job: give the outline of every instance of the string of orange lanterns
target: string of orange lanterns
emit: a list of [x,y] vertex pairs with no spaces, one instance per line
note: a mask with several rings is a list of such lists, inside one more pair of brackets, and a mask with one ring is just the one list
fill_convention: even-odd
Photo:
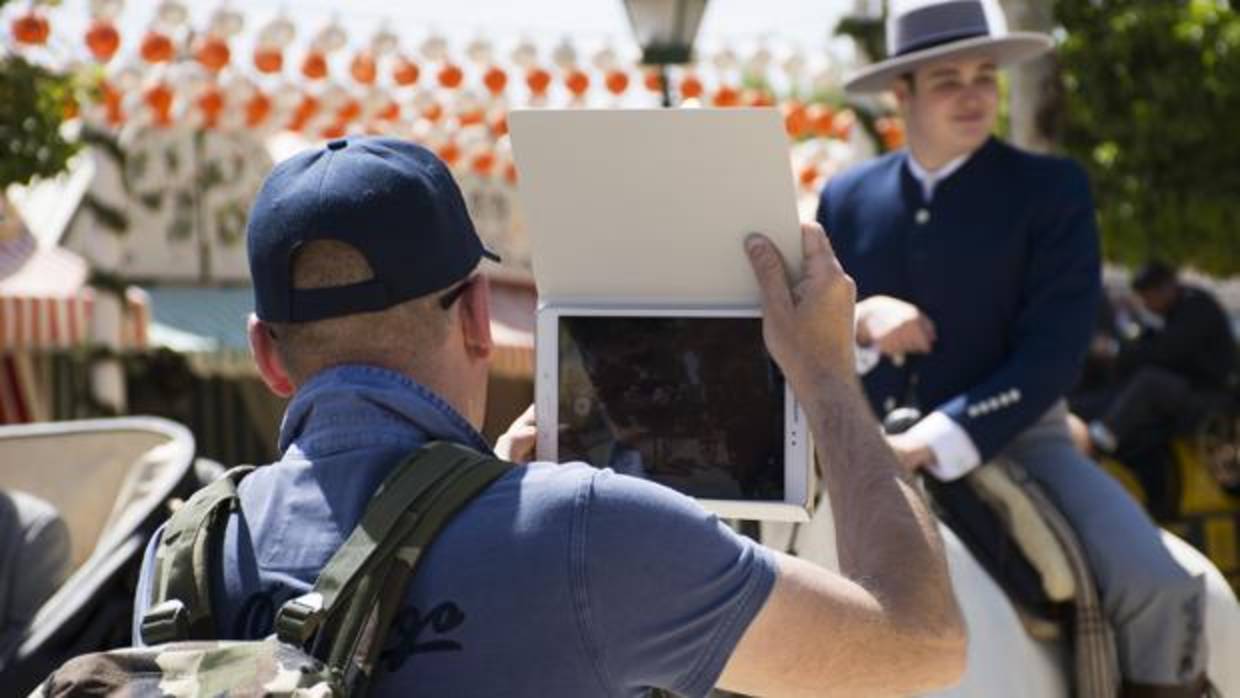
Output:
[[[609,47],[594,58],[594,72],[578,63],[575,49],[566,42],[555,49],[550,65],[539,64],[535,47],[525,41],[514,50],[510,67],[499,65],[483,41],[475,41],[465,51],[479,69],[469,71],[450,56],[446,40],[432,35],[420,45],[420,56],[401,50],[396,35],[382,30],[344,61],[332,59],[348,43],[343,28],[330,23],[309,39],[295,68],[287,60],[297,27],[283,15],[259,28],[248,63],[234,55],[230,41],[242,31],[243,16],[226,5],[215,12],[204,31],[181,31],[189,12],[179,0],[162,0],[152,22],[136,45],[137,59],[131,67],[110,69],[100,88],[94,112],[103,123],[118,129],[129,123],[166,128],[188,121],[207,129],[291,130],[310,138],[335,138],[351,133],[392,133],[426,142],[451,166],[515,181],[515,171],[506,148],[507,110],[524,92],[531,106],[546,106],[555,88],[563,89],[572,105],[582,105],[598,86],[614,104],[630,93],[635,77],[652,99],[663,90],[658,72],[621,65]],[[746,63],[725,50],[713,60],[721,75],[710,90],[695,66],[673,75],[671,88],[683,105],[729,107],[780,107],[790,139],[850,139],[856,115],[822,101],[778,100],[763,80],[747,80],[748,87],[723,78],[723,69]],[[109,66],[126,42],[114,21],[122,4],[117,0],[93,0],[91,20],[83,38],[87,54],[99,65]],[[12,19],[10,29],[17,46],[45,46],[52,32],[51,20],[37,5]],[[886,149],[901,147],[904,132],[897,118],[885,117],[875,124]],[[169,72],[190,63],[205,76],[200,80],[181,81],[169,77]],[[816,184],[822,172],[817,163],[808,163],[797,175],[805,188]],[[769,54],[750,57],[749,68],[765,68],[771,61]],[[351,89],[333,75],[332,62],[344,66]],[[791,58],[784,66],[789,74],[800,71]]]

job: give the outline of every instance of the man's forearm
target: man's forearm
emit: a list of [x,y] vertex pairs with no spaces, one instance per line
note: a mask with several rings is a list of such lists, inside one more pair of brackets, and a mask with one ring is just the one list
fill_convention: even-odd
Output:
[[812,390],[801,392],[809,397],[802,400],[814,437],[834,515],[841,573],[865,587],[890,612],[893,621],[935,627],[958,612],[951,590],[943,549],[932,515],[883,438],[856,381],[825,374],[816,378]]

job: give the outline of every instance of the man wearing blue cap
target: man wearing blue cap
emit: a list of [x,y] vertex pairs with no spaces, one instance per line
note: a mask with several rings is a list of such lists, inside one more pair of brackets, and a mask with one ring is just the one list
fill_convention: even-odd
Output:
[[1064,394],[1074,383],[1090,340],[1102,288],[1094,208],[1084,171],[1072,161],[1023,152],[993,137],[998,101],[998,68],[1044,53],[1053,43],[1049,36],[1009,31],[995,0],[896,0],[889,10],[887,29],[888,59],[863,69],[845,84],[854,94],[893,90],[906,125],[908,147],[834,177],[822,193],[817,220],[830,232],[841,263],[857,281],[859,363],[873,408],[883,414],[898,406],[918,407],[926,416],[890,442],[909,471],[924,469],[940,480],[954,480],[997,456],[1017,461],[1045,489],[1078,534],[1101,589],[1103,607],[1116,632],[1125,696],[1199,696],[1204,691],[1203,584],[1174,561],[1149,518],[1120,486],[1074,448],[1067,427]]
[[[757,235],[746,246],[764,292],[766,337],[772,355],[804,402],[833,493],[844,577],[774,553],[732,532],[690,499],[649,482],[577,464],[530,463],[501,476],[451,520],[427,552],[388,637],[375,685],[378,695],[489,696],[640,696],[655,688],[704,697],[716,684],[751,693],[794,695],[908,694],[941,687],[957,679],[963,664],[964,633],[933,524],[869,415],[853,373],[852,284],[836,262],[819,227],[804,230],[806,276],[790,289],[782,260],[772,244]],[[478,239],[452,176],[441,162],[420,146],[391,139],[357,138],[300,154],[274,168],[254,204],[247,235],[257,308],[248,329],[259,373],[276,393],[292,397],[280,431],[281,460],[250,474],[240,485],[241,510],[229,518],[214,599],[216,633],[223,638],[260,638],[272,632],[272,609],[304,592],[355,525],[380,482],[395,464],[428,440],[446,440],[491,453],[478,431],[485,409],[490,337],[487,281],[475,268],[489,254]],[[136,621],[150,602],[152,547],[138,588]]]

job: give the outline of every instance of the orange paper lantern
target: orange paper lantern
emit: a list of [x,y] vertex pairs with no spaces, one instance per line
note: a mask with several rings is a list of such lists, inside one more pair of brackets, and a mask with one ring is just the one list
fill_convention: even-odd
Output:
[[807,165],[801,169],[798,178],[800,184],[804,189],[813,190],[819,175],[819,171],[817,167],[812,165]]
[[810,123],[804,105],[797,101],[793,100],[786,103],[783,108],[786,132],[794,139],[799,139],[805,136],[809,132]]
[[490,122],[490,128],[492,133],[495,138],[499,138],[509,133],[508,127],[507,114],[503,111],[498,111],[492,118]]
[[581,97],[588,90],[590,82],[588,75],[583,71],[575,69],[569,72],[565,79],[565,84],[570,93],[577,97]]
[[322,52],[316,51],[310,51],[302,62],[301,71],[306,78],[313,80],[319,80],[327,76],[328,68],[326,59]]
[[472,172],[478,175],[483,176],[489,175],[493,170],[496,160],[495,156],[490,150],[485,150],[475,155],[470,162],[470,168]]
[[415,84],[419,78],[420,72],[418,65],[405,57],[398,57],[395,62],[393,73],[393,79],[399,86],[407,86]]
[[218,72],[229,63],[231,56],[228,44],[220,37],[208,36],[200,43],[196,52],[196,60],[210,71]]
[[319,104],[317,99],[308,94],[303,96],[301,101],[296,108],[288,126],[289,130],[300,131],[306,124],[319,110]]
[[460,149],[454,142],[450,141],[437,148],[436,152],[437,156],[446,164],[451,166],[459,160],[460,156]]
[[437,122],[442,116],[444,111],[442,105],[437,102],[429,102],[422,110],[422,116],[432,123]]
[[649,91],[656,92],[661,92],[663,88],[663,77],[659,70],[650,69],[644,72],[643,84]]
[[460,127],[467,127],[477,125],[483,123],[485,119],[485,114],[481,108],[476,108],[461,112],[457,118]]
[[462,83],[464,77],[462,69],[454,64],[447,63],[439,71],[437,77],[439,84],[443,87],[449,89],[454,89]]
[[741,100],[741,93],[736,89],[726,85],[721,87],[714,93],[713,102],[715,106],[723,108],[740,106]]
[[398,119],[400,115],[400,107],[398,103],[394,101],[390,101],[375,114],[375,118],[384,121],[394,121]]
[[124,121],[125,115],[121,107],[122,97],[120,93],[106,80],[101,80],[100,85],[100,90],[105,112],[105,119],[109,125],[116,127],[120,126]]
[[374,83],[377,75],[376,63],[373,55],[368,51],[360,51],[353,59],[350,66],[350,72],[353,77],[359,84],[370,85]]
[[700,80],[695,75],[689,75],[684,78],[680,85],[680,92],[681,98],[685,100],[699,98],[703,93],[703,86]]
[[486,71],[483,79],[483,83],[490,93],[497,96],[504,92],[507,82],[507,75],[505,71],[498,67],[493,66]]
[[544,69],[540,68],[534,68],[529,70],[526,76],[526,81],[528,89],[536,96],[545,94],[550,85],[551,79],[550,73]]
[[283,65],[283,53],[279,48],[269,46],[267,47],[260,47],[255,50],[253,60],[256,69],[263,73],[270,74],[281,72]]
[[357,100],[350,100],[341,106],[336,115],[336,119],[337,123],[347,123],[357,118],[361,114],[362,108],[360,104]]
[[621,95],[627,90],[629,83],[629,77],[625,72],[618,70],[613,70],[608,72],[605,79],[605,85],[608,91],[617,96]]
[[510,162],[505,166],[503,175],[505,180],[510,184],[515,185],[518,177],[515,163]]
[[320,134],[322,138],[332,140],[341,138],[347,134],[346,124],[340,122],[336,122],[323,129]]
[[163,83],[158,83],[146,91],[143,96],[144,102],[151,110],[154,122],[158,126],[166,127],[171,125],[171,107],[173,99],[173,94],[171,89]]
[[809,128],[815,136],[822,137],[827,137],[831,136],[834,119],[834,112],[829,106],[822,104],[814,104],[806,107],[806,114],[809,124]]
[[219,117],[224,105],[224,100],[223,96],[219,90],[214,88],[210,88],[199,97],[197,104],[204,117],[204,126],[207,128],[215,128],[218,124]]
[[11,24],[11,31],[14,38],[18,43],[33,45],[42,45],[46,43],[50,35],[50,26],[48,20],[43,15],[31,11],[14,19]]
[[170,61],[174,57],[175,50],[171,39],[163,33],[155,31],[150,31],[145,36],[140,46],[140,56],[149,63],[157,63]]
[[95,59],[101,62],[108,62],[116,53],[120,44],[120,35],[113,23],[107,20],[95,19],[91,24],[85,36],[85,42],[90,52]]
[[256,92],[246,103],[245,108],[246,121],[246,126],[250,128],[257,127],[266,120],[271,110],[271,100],[267,96],[260,92]]

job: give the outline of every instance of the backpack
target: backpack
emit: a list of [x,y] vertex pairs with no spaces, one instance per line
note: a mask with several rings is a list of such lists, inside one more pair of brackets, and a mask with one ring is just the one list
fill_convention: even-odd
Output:
[[276,614],[274,634],[258,641],[215,641],[210,594],[210,560],[220,546],[229,515],[238,508],[237,484],[254,468],[239,466],[197,492],[169,519],[156,551],[151,605],[142,618],[141,635],[148,647],[119,649],[79,656],[59,667],[31,694],[31,698],[130,697],[211,698],[291,697],[320,698],[366,695],[389,629],[424,550],[451,517],[512,465],[456,444],[433,441],[400,463],[379,487],[355,529],[327,563],[310,592],[285,602]]

